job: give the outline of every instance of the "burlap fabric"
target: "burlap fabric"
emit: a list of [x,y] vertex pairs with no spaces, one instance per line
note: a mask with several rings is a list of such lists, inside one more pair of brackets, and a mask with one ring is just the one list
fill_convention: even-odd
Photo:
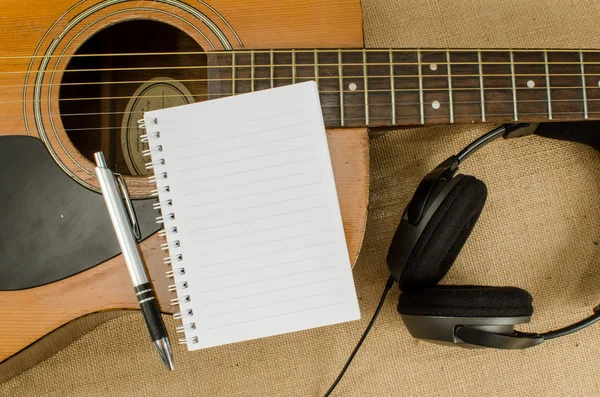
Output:
[[[371,140],[371,192],[368,224],[364,245],[354,273],[363,319],[352,323],[189,353],[183,347],[175,346],[176,372],[168,373],[159,365],[154,347],[147,343],[144,323],[139,313],[128,313],[97,328],[41,364],[0,386],[0,395],[13,396],[53,395],[58,396],[214,396],[320,396],[338,373],[373,312],[387,277],[385,254],[401,212],[421,177],[440,161],[490,127],[486,126],[463,126],[403,130],[374,135]],[[520,286],[534,294],[535,319],[527,329],[543,330],[560,326],[590,313],[592,307],[600,302],[599,250],[600,228],[598,201],[600,194],[599,155],[587,147],[535,137],[498,143],[474,156],[461,170],[486,181],[490,197],[470,240],[444,282]],[[411,339],[394,309],[399,291],[394,289],[367,341],[336,393],[341,396],[402,395],[598,395],[600,391],[600,326],[524,351],[463,350],[439,347]],[[579,47],[600,48],[598,29],[600,6],[595,2],[493,0],[414,1],[364,0],[366,45],[387,47]],[[166,317],[168,329],[175,329],[175,321]]]

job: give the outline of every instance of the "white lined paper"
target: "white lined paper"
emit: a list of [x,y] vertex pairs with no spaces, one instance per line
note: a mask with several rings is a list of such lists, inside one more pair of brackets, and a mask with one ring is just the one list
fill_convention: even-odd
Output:
[[[169,192],[161,191],[159,198],[162,204],[171,199],[173,204],[163,209],[163,216],[173,212],[175,219],[165,221],[165,228],[177,227],[178,234],[167,233],[168,243],[180,242],[180,246],[170,251],[174,271],[181,265],[186,274],[174,273],[177,284],[187,280],[188,289],[178,290],[178,297],[190,295],[190,302],[181,303],[181,311],[193,310],[194,316],[184,318],[184,324],[195,323],[195,329],[185,331],[186,339],[197,337],[198,343],[187,345],[192,350],[354,320],[360,317],[335,186],[316,83],[308,82],[263,91],[146,113],[145,117],[151,148],[161,144],[163,151],[153,153],[156,175],[167,171],[168,179],[157,179],[159,191],[170,186]],[[182,255],[183,261],[175,261],[176,255]],[[164,166],[157,161],[159,157],[165,160]]]

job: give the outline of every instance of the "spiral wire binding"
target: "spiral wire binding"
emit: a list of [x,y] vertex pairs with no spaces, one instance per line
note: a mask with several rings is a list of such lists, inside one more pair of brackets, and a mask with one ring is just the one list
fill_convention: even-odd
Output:
[[[183,254],[174,251],[181,247],[179,239],[167,240],[168,235],[175,236],[178,232],[176,225],[159,231],[159,236],[165,238],[168,242],[161,244],[161,249],[170,254],[162,260],[170,269],[165,272],[167,278],[172,279],[186,275],[183,263]],[[148,177],[148,182],[157,188],[151,191],[151,197],[157,197],[160,201],[153,205],[154,209],[160,212],[160,216],[156,217],[156,223],[164,224],[165,220],[171,221],[175,220],[175,214],[167,211],[173,204],[172,199],[161,199],[160,194],[170,193],[170,188],[167,184],[159,188],[158,181],[168,179],[168,172],[160,172]],[[152,159],[144,165],[147,170],[152,170],[157,166],[164,166],[167,162],[162,158],[155,158],[155,154],[162,152],[164,147],[160,144],[156,144],[155,140],[160,138],[160,132],[145,133],[140,137],[142,144],[147,146],[141,154],[145,157]],[[172,282],[168,287],[168,291],[178,293],[178,297],[170,300],[173,306],[191,302],[191,297],[183,292],[189,287],[187,281]],[[174,314],[174,319],[186,321],[175,329],[177,333],[184,333],[196,329],[196,324],[192,321],[193,313],[192,309],[185,309]],[[180,344],[193,344],[198,343],[198,336],[177,338]],[[140,119],[137,124],[140,129],[146,129],[145,119]],[[154,118],[149,122],[153,125],[158,125],[158,119]]]
[[178,312],[173,315],[174,319],[179,320],[186,317],[190,317],[193,316],[193,311],[192,309],[188,309],[183,312]]

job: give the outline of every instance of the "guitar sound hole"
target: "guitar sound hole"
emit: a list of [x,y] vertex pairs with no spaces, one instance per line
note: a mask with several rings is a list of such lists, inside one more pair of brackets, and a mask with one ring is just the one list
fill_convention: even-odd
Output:
[[107,27],[90,38],[79,48],[69,62],[61,82],[59,94],[59,106],[62,122],[69,138],[82,155],[93,162],[93,153],[102,149],[110,167],[117,172],[128,175],[145,175],[149,173],[142,165],[149,160],[142,157],[139,137],[144,131],[137,128],[137,120],[142,119],[144,111],[181,105],[206,99],[206,56],[200,46],[190,36],[173,26],[163,23],[147,20],[136,20],[124,22]]

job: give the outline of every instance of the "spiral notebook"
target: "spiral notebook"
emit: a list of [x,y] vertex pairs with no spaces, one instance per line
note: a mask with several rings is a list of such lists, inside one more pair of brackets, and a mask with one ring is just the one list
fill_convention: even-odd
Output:
[[176,317],[183,321],[176,331],[184,334],[179,340],[193,350],[355,320],[360,317],[316,83],[308,82],[278,88],[144,113],[146,152],[153,160],[146,166],[154,170],[155,193],[158,197],[169,256],[165,260],[174,283],[170,288],[178,293],[172,302],[181,308]]

